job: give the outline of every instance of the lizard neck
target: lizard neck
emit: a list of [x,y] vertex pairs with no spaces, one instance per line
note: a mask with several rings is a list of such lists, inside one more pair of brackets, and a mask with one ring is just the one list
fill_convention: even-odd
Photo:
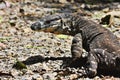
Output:
[[[63,22],[63,26],[62,24],[63,28],[63,34],[65,34],[73,36],[79,33],[81,33],[81,29],[88,24],[86,24],[87,22],[87,20],[86,20],[80,16],[79,15],[71,14],[64,14],[64,18],[62,14],[61,18]],[[63,18],[62,19],[62,17],[63,17]]]

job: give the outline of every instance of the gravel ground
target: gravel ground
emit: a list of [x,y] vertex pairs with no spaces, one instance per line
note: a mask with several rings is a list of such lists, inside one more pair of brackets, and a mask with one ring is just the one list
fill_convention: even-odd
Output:
[[[38,55],[58,57],[66,57],[71,56],[70,48],[72,37],[72,36],[59,35],[55,35],[50,33],[39,32],[35,32],[30,29],[30,25],[35,21],[39,19],[41,16],[51,14],[58,12],[69,12],[76,11],[81,12],[79,7],[83,8],[84,9],[85,4],[79,5],[77,3],[77,8],[76,5],[71,7],[70,3],[67,7],[65,6],[67,5],[61,4],[57,4],[41,2],[32,2],[32,0],[26,0],[27,3],[11,2],[10,0],[9,2],[11,5],[11,7],[3,9],[0,10],[0,47],[0,80],[77,80],[75,79],[77,78],[77,75],[75,74],[71,74],[65,75],[61,73],[54,72],[54,70],[60,69],[60,67],[62,63],[62,61],[51,61],[40,63],[35,64],[27,66],[27,69],[17,70],[13,68],[12,67],[14,63],[18,60],[22,61],[26,59],[31,56]],[[94,12],[88,11],[89,10],[84,11],[85,15],[84,17],[90,18],[99,23],[101,16],[105,15],[105,14],[107,10],[107,8],[104,8],[105,10],[102,9],[102,11],[92,11]],[[108,76],[104,76],[101,78],[100,79],[97,75],[96,77],[92,79],[88,78],[82,78],[76,79],[78,80],[107,80],[105,79],[112,80],[119,80],[119,78],[112,77]],[[120,34],[120,30],[119,29],[120,25],[116,20],[114,24],[110,27],[106,27],[115,33],[119,38]],[[120,11],[119,10],[120,5],[117,5],[117,9],[114,10]],[[119,20],[120,20],[120,18],[116,18]],[[89,9],[89,5],[87,5],[88,7]],[[68,10],[67,8],[68,6],[69,8]],[[117,25],[118,27],[114,26]],[[100,15],[97,14],[100,13]]]

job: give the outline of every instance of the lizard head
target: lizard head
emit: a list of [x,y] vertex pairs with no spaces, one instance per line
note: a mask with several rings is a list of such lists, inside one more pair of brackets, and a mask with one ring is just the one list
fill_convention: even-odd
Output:
[[68,18],[71,18],[67,16],[69,15],[63,14],[52,14],[54,15],[50,15],[43,17],[42,18],[31,25],[31,29],[37,31],[41,31],[53,33],[58,34],[69,34],[70,29],[69,25],[71,24],[67,24],[70,22],[68,21],[72,21]]

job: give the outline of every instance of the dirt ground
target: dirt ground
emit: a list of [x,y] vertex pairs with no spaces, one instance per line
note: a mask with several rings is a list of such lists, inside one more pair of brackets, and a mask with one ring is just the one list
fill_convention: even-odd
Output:
[[56,13],[62,13],[67,12],[72,13],[76,12],[82,14],[83,17],[90,19],[98,23],[102,22],[102,18],[106,19],[105,18],[106,15],[111,15],[110,19],[107,19],[108,23],[106,21],[106,24],[102,24],[104,28],[105,27],[111,31],[117,36],[120,38],[120,3],[116,2],[103,4],[103,3],[96,4],[90,5],[92,4],[80,3],[76,3],[64,2],[64,0],[60,3],[56,2],[39,1],[35,0],[27,0],[23,1],[21,0],[17,2],[14,1],[16,0],[9,0],[5,2],[7,2],[7,6],[0,4],[0,80],[119,80],[120,78],[115,77],[111,76],[105,76],[101,75],[102,77],[97,76],[91,79],[89,78],[77,78],[77,74],[69,74],[67,75],[60,73],[54,71],[61,68],[60,67],[62,63],[62,61],[51,61],[33,64],[34,65],[27,65],[27,69],[24,69],[18,70],[11,67],[18,61],[22,61],[26,59],[31,56],[37,55],[41,54],[39,55],[50,57],[48,56],[57,57],[66,57],[71,56],[71,52],[70,51],[72,36],[62,35],[55,35],[50,33],[38,32],[33,31],[30,29],[30,25],[41,18],[43,16]]

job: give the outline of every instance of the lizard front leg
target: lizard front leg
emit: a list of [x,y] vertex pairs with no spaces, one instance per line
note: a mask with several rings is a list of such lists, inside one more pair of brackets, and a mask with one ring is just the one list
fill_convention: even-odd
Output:
[[[80,33],[79,33],[75,35],[72,41],[71,50],[72,55],[72,59],[66,62],[66,60],[64,64],[63,62],[62,68],[63,66],[64,68],[67,67],[75,67],[76,65],[76,67],[80,65],[80,61],[82,63],[83,62],[82,55],[82,37]],[[78,62],[78,60],[79,60],[79,61]]]
[[82,48],[83,50],[82,45],[82,37],[80,33],[79,33],[75,35],[72,41],[71,50],[73,60],[75,60],[81,57],[82,55]]
[[82,54],[83,50],[82,45],[82,37],[80,33],[79,33],[75,35],[72,41],[71,49],[72,59],[69,63],[68,66],[71,67],[76,67],[82,65],[83,62],[84,64],[85,59],[83,59]]

